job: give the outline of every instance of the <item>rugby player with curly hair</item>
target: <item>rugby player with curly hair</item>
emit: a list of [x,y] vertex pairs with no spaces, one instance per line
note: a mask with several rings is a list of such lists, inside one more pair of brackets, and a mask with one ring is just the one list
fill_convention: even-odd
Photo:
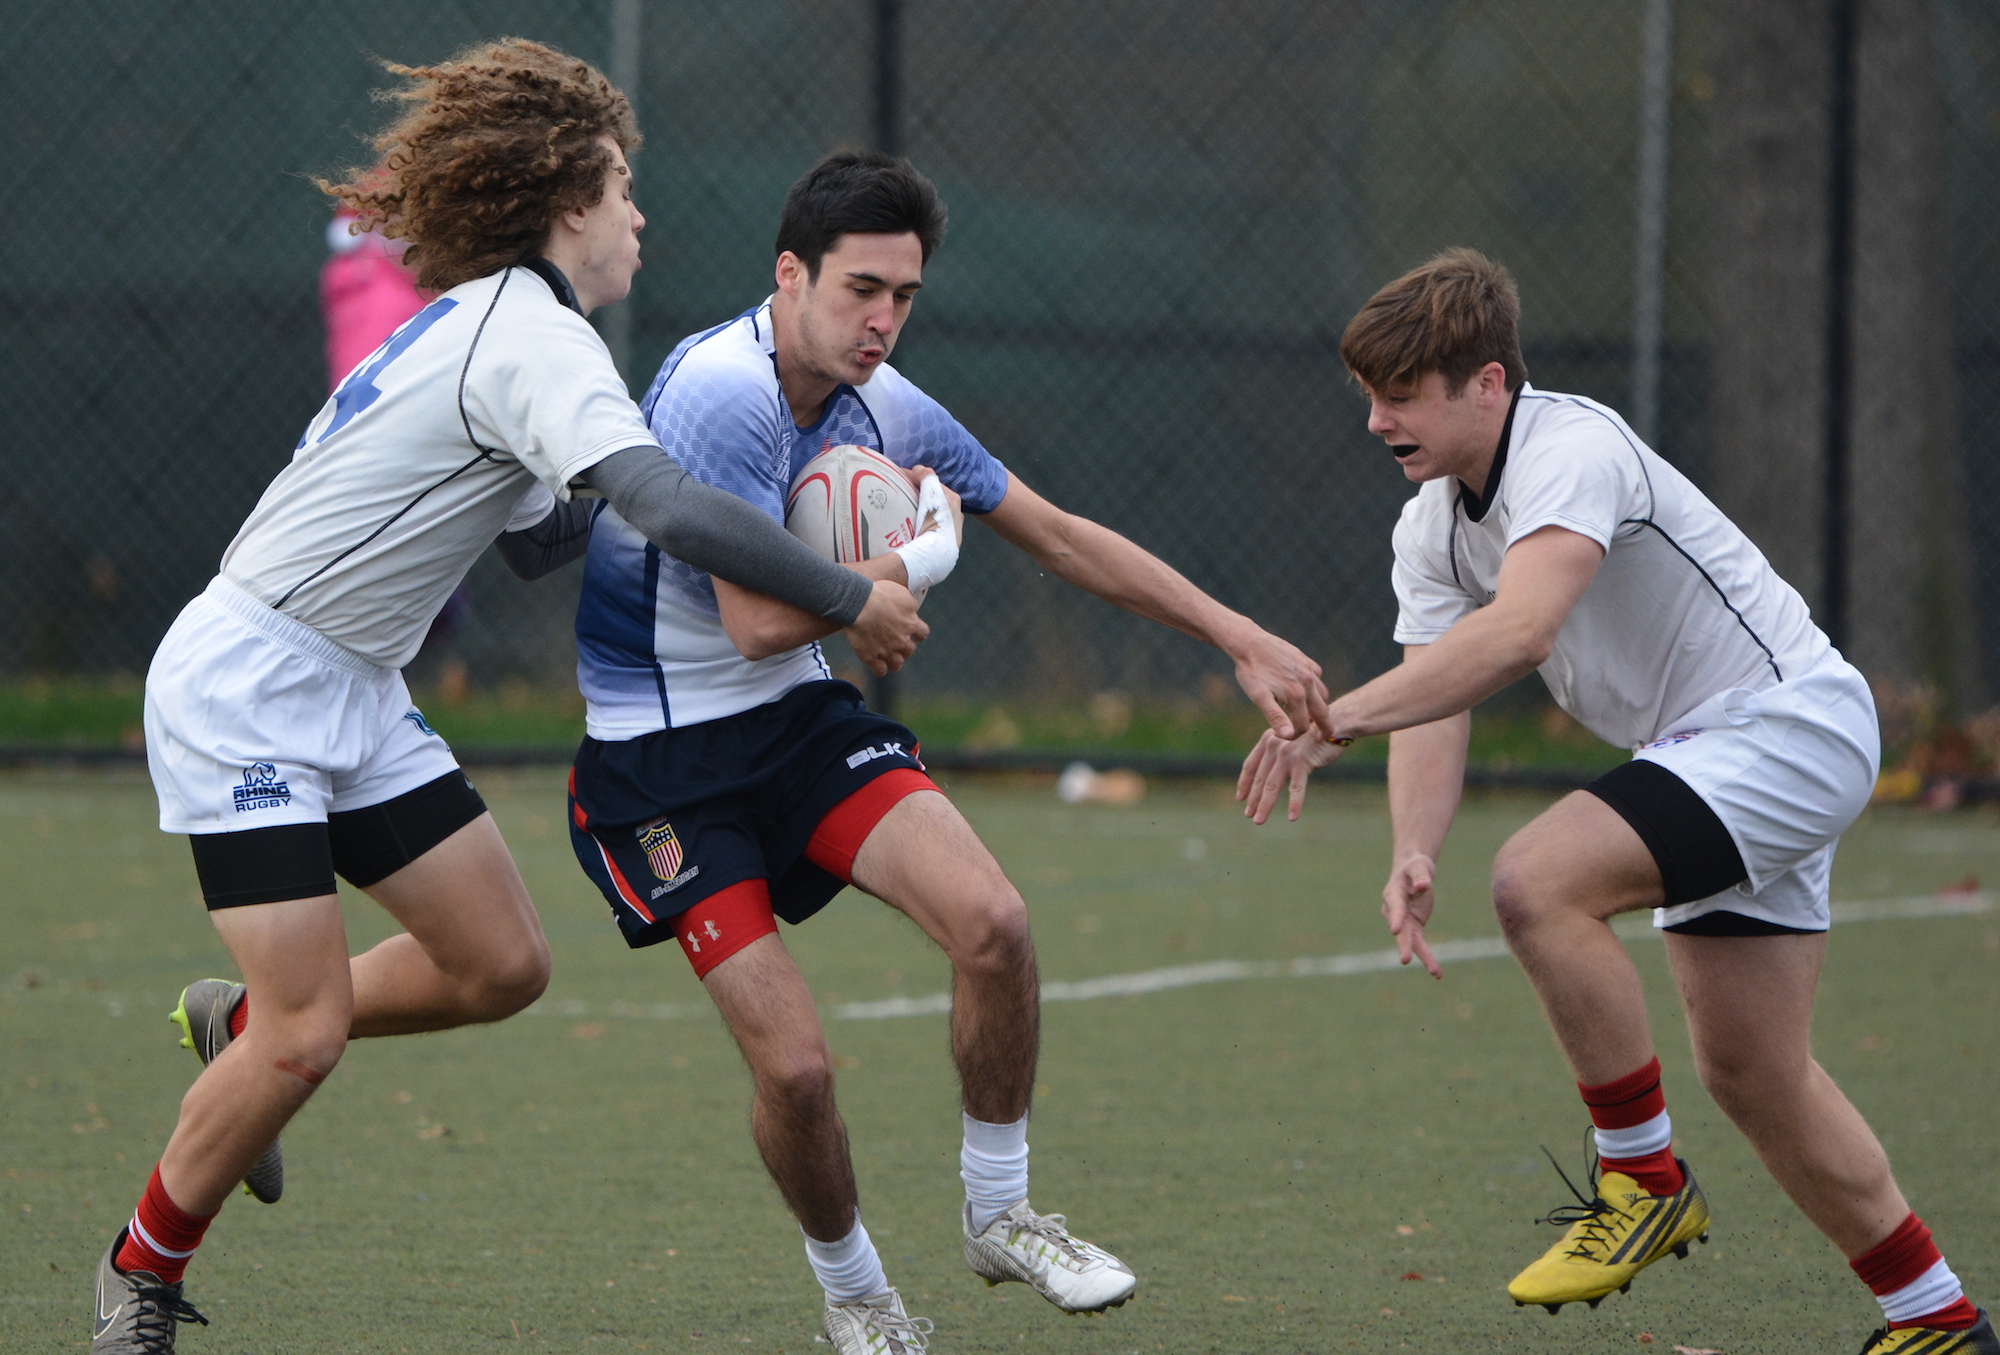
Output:
[[[845,628],[865,663],[890,671],[926,633],[908,589],[825,562],[740,498],[687,478],[646,425],[586,315],[627,295],[640,255],[627,156],[640,142],[627,99],[590,65],[529,41],[508,38],[430,67],[392,66],[404,111],[375,141],[382,169],[319,185],[384,235],[402,240],[432,301],[342,380],[224,554],[216,577],[173,623],[148,672],[144,726],[164,831],[188,834],[210,917],[245,979],[191,984],[174,1014],[204,1065],[132,1219],[113,1240],[98,1269],[93,1355],[171,1353],[180,1324],[207,1321],[182,1296],[182,1275],[209,1224],[239,1182],[268,1203],[283,1189],[277,1135],[336,1066],[348,1040],[503,1020],[540,996],[550,975],[547,941],[507,848],[476,791],[412,702],[401,675],[443,602],[489,543],[525,578],[548,572],[587,534],[596,495],[659,550]],[[405,930],[350,960],[335,875],[372,896]]]

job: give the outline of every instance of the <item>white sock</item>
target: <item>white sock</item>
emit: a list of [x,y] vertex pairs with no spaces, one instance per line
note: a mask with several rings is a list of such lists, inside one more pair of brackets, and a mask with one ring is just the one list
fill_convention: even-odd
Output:
[[830,1303],[850,1303],[882,1293],[890,1288],[878,1253],[857,1214],[853,1228],[845,1238],[833,1243],[820,1242],[802,1233],[809,1262]]
[[1941,1256],[1919,1278],[1903,1288],[1886,1295],[1877,1295],[1877,1300],[1888,1322],[1908,1322],[1928,1315],[1950,1306],[1963,1297],[1961,1283]]
[[1646,1156],[1669,1147],[1672,1142],[1672,1127],[1669,1113],[1664,1110],[1642,1124],[1622,1129],[1595,1128],[1594,1132],[1600,1158],[1628,1159]]
[[1028,1193],[1028,1171],[1027,1116],[1005,1126],[982,1122],[962,1113],[964,1130],[960,1175],[965,1185],[973,1232],[981,1232],[1015,1204],[1025,1199]]

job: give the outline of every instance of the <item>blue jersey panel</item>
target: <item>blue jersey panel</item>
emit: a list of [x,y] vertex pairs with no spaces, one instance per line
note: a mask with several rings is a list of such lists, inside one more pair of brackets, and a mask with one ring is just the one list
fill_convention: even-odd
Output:
[[597,512],[586,556],[584,581],[576,619],[579,689],[592,700],[657,702],[667,727],[672,722],[663,676],[655,654],[654,614],[657,581],[663,554],[620,520],[607,507]]

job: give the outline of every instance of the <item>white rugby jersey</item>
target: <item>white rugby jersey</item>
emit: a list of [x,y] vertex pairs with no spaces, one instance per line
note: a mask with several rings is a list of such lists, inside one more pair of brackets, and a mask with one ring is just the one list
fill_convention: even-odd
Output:
[[222,558],[221,573],[252,596],[383,667],[402,668],[414,657],[438,611],[478,556],[502,530],[528,526],[544,517],[573,477],[616,451],[656,444],[597,333],[554,289],[562,276],[540,260],[450,289],[409,320],[348,376],[305,430],[292,461],[272,482]]
[[[877,450],[900,466],[928,465],[977,514],[996,508],[1007,490],[1007,471],[947,411],[885,362],[862,387],[839,385],[813,426],[797,427],[777,377],[769,300],[733,320],[683,341],[668,358],[641,405],[655,436],[691,476],[750,501],[782,523],[789,485],[806,462],[829,447],[852,444]],[[594,739],[621,740],[725,717],[777,699],[793,686],[831,676],[816,643],[754,662],[737,652],[722,626],[711,577],[660,551],[606,505],[595,517],[577,619],[579,684],[587,703],[587,731]]]
[[1561,629],[1541,674],[1560,707],[1607,742],[1632,748],[1670,733],[1678,719],[1725,689],[1762,690],[1806,672],[1833,651],[1799,594],[1779,576],[1749,539],[1678,471],[1643,444],[1617,413],[1584,397],[1539,391],[1524,383],[1515,398],[1484,495],[1476,498],[1453,476],[1425,483],[1406,505],[1394,534],[1394,585],[1400,607],[1394,638],[1404,644],[1429,644],[1465,615],[1492,601],[1504,553],[1514,542],[1547,525],[1589,536],[1607,551],[1599,571]]

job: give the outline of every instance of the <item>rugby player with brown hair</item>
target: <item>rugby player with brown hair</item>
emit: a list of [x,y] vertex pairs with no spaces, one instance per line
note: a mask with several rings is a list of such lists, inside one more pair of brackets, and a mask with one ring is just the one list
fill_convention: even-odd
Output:
[[[533,1002],[548,982],[549,954],[535,911],[494,822],[448,749],[411,702],[401,675],[446,597],[490,543],[523,575],[542,573],[589,529],[588,489],[665,551],[843,628],[878,672],[899,666],[926,630],[901,582],[868,580],[818,557],[740,499],[688,478],[652,435],[585,315],[626,295],[640,259],[627,156],[640,142],[627,100],[586,62],[513,38],[426,68],[388,67],[406,80],[403,115],[376,139],[386,173],[321,186],[407,250],[433,300],[341,382],[224,554],[216,579],[182,612],[159,647],[146,682],[145,730],[164,831],[188,833],[210,918],[245,979],[192,984],[174,1015],[205,1064],[133,1217],[98,1266],[93,1351],[98,1355],[172,1352],[179,1324],[205,1320],[182,1296],[182,1271],[238,1181],[268,1202],[283,1188],[277,1134],[334,1069],[348,1040],[500,1020]],[[350,960],[335,875],[368,893],[406,930]]]
[[1868,803],[1880,762],[1877,720],[1868,684],[1814,624],[1806,605],[1743,532],[1603,404],[1530,386],[1517,337],[1519,294],[1505,269],[1469,249],[1448,251],[1378,291],[1345,330],[1341,357],[1369,400],[1369,430],[1385,440],[1407,479],[1419,485],[1394,532],[1394,571],[1404,663],[1333,702],[1326,739],[1265,736],[1246,761],[1238,795],[1261,823],[1289,782],[1291,817],[1297,818],[1308,775],[1355,737],[1388,733],[1393,852],[1383,911],[1403,957],[1441,973],[1423,934],[1434,908],[1434,865],[1459,801],[1473,705],[1536,670],[1563,711],[1633,758],[1555,805],[1506,842],[1493,864],[1492,897],[1502,931],[1538,993],[1591,1117],[1600,1172],[1589,1195],[1550,1214],[1565,1236],[1508,1285],[1519,1304],[1598,1303],[1654,1262],[1708,1236],[1709,1205],[1674,1145],[1640,977],[1609,920],[1651,908],[1681,994],[1700,1080],[1788,1195],[1874,1292],[1886,1319],[1862,1355],[2000,1355],[2000,1344],[1898,1189],[1878,1138],[1810,1053],[1810,1020],[1830,922],[1828,883],[1837,838]]

